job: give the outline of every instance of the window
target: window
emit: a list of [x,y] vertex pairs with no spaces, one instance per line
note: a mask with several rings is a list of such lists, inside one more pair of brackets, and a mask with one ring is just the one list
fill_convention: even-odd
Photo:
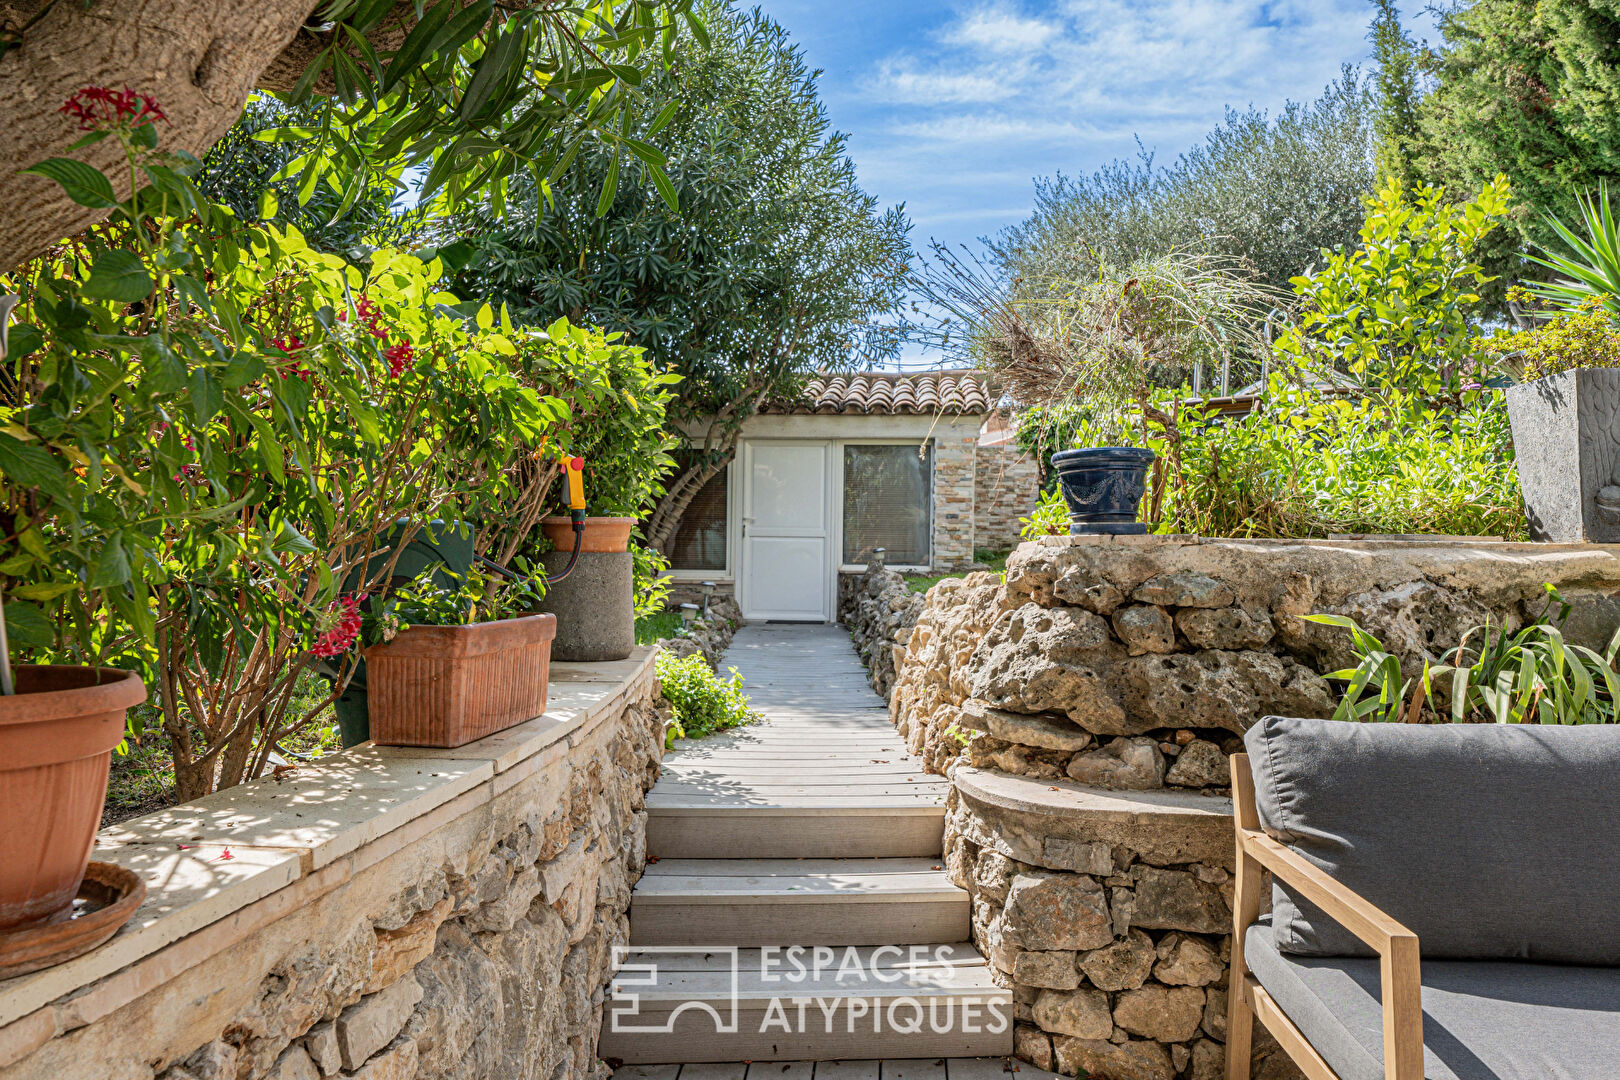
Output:
[[672,570],[695,571],[725,571],[727,567],[727,516],[728,466],[706,483],[686,509],[677,528],[671,552],[670,566]]
[[928,566],[931,560],[931,443],[896,445],[845,445],[844,455],[843,563],[864,564],[873,548],[884,547],[886,564]]

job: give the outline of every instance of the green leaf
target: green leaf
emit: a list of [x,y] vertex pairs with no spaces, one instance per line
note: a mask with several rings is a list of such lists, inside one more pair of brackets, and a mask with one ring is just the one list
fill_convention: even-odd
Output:
[[206,424],[223,408],[223,393],[218,383],[213,376],[206,368],[198,367],[191,372],[189,379],[192,412],[199,424]]
[[0,475],[25,488],[36,488],[61,501],[66,501],[69,497],[63,466],[57,458],[42,448],[26,444],[7,433],[0,431]]
[[35,604],[20,600],[9,599],[4,602],[4,621],[9,644],[15,648],[46,649],[53,645],[55,636],[53,624]]
[[394,55],[387,70],[380,90],[385,94],[392,90],[406,74],[419,68],[432,53],[436,41],[454,9],[454,0],[441,0],[423,14]]
[[21,171],[26,174],[38,175],[56,181],[72,201],[84,206],[95,208],[108,208],[118,206],[111,182],[99,169],[74,159],[57,157],[48,159]]
[[91,565],[87,582],[87,586],[92,589],[117,587],[130,579],[130,568],[123,546],[121,533],[113,532]]
[[147,298],[153,290],[153,281],[144,264],[134,253],[121,249],[109,249],[96,256],[90,275],[82,287],[82,295],[92,299],[129,303]]

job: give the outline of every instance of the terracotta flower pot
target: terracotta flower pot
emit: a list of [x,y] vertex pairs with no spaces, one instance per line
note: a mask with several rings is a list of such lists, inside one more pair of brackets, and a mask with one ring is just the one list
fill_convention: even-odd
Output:
[[386,643],[365,649],[371,741],[382,745],[456,747],[542,715],[546,707],[551,645],[556,632],[556,617],[546,614],[460,626],[413,626]]
[[[581,549],[585,553],[621,553],[627,551],[630,534],[637,521],[635,517],[586,517],[585,522],[585,533]],[[558,550],[567,553],[573,550],[574,537],[571,518],[559,516],[543,518],[540,524],[544,534]]]
[[22,665],[16,669],[16,696],[0,697],[0,932],[41,925],[67,916],[89,860],[105,800],[112,751],[124,737],[126,709],[146,699],[145,685],[133,672],[108,668]]

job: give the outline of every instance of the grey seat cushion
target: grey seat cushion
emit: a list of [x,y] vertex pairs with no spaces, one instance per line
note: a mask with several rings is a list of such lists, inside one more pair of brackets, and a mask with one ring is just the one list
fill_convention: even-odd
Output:
[[[1495,961],[1425,961],[1421,967],[1426,1080],[1611,1080],[1620,1075],[1620,969]],[[1384,1080],[1379,964],[1376,959],[1285,956],[1277,951],[1270,928],[1262,920],[1245,935],[1244,957],[1254,976],[1342,1080]]]
[[[1620,892],[1620,726],[1403,725],[1266,717],[1245,735],[1261,821],[1266,831],[1417,933],[1423,958],[1502,959],[1620,965],[1620,924],[1614,919]],[[1372,952],[1314,906],[1277,887],[1274,897],[1277,945],[1285,954],[1365,957]]]

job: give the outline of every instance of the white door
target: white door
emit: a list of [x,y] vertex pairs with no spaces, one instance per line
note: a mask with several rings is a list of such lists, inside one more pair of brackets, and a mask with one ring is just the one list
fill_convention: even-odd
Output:
[[749,442],[745,442],[742,523],[743,614],[745,618],[827,622],[830,535],[828,503],[829,444],[814,442]]

